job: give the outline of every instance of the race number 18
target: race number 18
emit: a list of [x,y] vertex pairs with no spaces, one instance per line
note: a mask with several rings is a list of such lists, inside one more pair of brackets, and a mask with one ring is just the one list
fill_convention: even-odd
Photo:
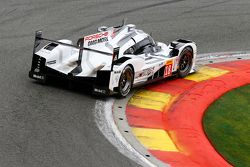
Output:
[[167,77],[172,75],[172,69],[173,65],[172,61],[167,61],[165,66],[164,77]]

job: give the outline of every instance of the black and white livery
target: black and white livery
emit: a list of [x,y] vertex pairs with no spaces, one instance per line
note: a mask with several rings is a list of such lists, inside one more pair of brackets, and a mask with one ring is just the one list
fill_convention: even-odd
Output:
[[132,24],[124,25],[114,27],[107,27],[103,26],[98,28],[98,32],[79,39],[76,45],[73,45],[72,41],[63,39],[59,41],[43,38],[41,30],[36,32],[32,64],[29,76],[34,79],[45,82],[48,76],[60,77],[74,81],[86,83],[91,83],[93,86],[93,93],[109,95],[115,93],[121,96],[125,96],[130,92],[131,88],[138,85],[152,82],[172,76],[185,77],[190,73],[195,72],[195,62],[197,51],[196,44],[192,41],[180,39],[172,42],[168,45],[163,43],[154,41],[152,37]]

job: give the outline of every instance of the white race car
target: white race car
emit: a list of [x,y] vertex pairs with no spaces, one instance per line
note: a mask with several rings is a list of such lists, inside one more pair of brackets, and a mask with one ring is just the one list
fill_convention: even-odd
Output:
[[37,30],[36,34],[33,55],[32,66],[28,77],[44,82],[49,78],[47,76],[60,77],[74,81],[85,83],[90,83],[93,87],[93,93],[98,94],[104,94],[108,95],[116,93],[120,96],[127,96],[132,87],[166,78],[171,76],[184,77],[190,73],[195,72],[195,62],[197,51],[196,44],[192,41],[180,39],[172,42],[168,45],[160,42],[155,42],[150,35],[139,29],[137,29],[135,25],[131,24],[126,25],[122,24],[121,26],[111,27],[102,26],[98,28],[98,32],[79,39],[77,45],[73,45],[72,41],[63,39],[59,41],[47,39],[42,37],[42,32]]

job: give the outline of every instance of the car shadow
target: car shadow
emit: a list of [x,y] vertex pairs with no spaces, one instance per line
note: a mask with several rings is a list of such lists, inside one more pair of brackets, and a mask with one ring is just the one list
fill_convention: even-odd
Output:
[[[106,98],[110,96],[106,95],[99,95],[93,94],[93,83],[83,83],[77,82],[70,80],[61,78],[53,77],[49,77],[45,83],[42,83],[38,81],[34,81],[35,84],[39,84],[45,86],[52,87],[56,89],[59,89],[72,92],[78,94],[83,95],[96,100],[101,100]],[[112,95],[111,94],[111,98],[113,96],[115,97],[115,95]]]

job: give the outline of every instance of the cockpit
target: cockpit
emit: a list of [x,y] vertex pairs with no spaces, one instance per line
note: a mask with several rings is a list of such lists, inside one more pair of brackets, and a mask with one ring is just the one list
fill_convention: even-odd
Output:
[[151,36],[148,36],[139,42],[128,48],[124,53],[125,54],[130,54],[139,55],[145,53],[152,53],[156,52],[155,45],[156,47],[156,45],[154,41]]

